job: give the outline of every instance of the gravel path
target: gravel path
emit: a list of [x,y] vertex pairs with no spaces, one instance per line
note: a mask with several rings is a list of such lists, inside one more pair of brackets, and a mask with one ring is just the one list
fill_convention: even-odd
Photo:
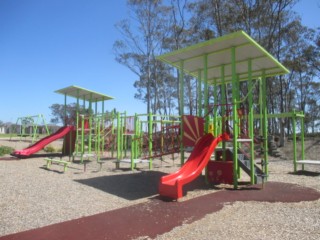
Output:
[[[153,171],[149,171],[146,164],[139,165],[140,170],[132,171],[128,169],[116,170],[113,162],[109,160],[102,166],[101,172],[99,164],[92,162],[88,163],[86,172],[83,171],[83,166],[78,164],[72,164],[66,173],[62,173],[63,166],[53,165],[51,171],[45,170],[43,158],[32,158],[18,161],[0,161],[0,189],[1,193],[0,204],[0,236],[44,226],[132,205],[138,203],[149,201],[157,194],[157,181],[162,174],[173,172],[178,169],[178,159],[174,162],[169,159],[161,163],[158,159],[154,163]],[[221,211],[208,215],[199,221],[182,225],[163,235],[157,237],[157,239],[223,239],[293,239],[320,239],[320,200],[311,202],[290,203],[264,203],[252,202],[248,203],[238,202],[231,205],[227,203]],[[320,191],[320,166],[307,166],[306,169],[316,173],[307,175],[303,174],[292,174],[293,168],[292,161],[271,159],[269,167],[270,171],[270,180],[298,184],[302,186],[310,187]],[[218,190],[200,187],[189,192],[182,202],[200,195],[211,193]],[[5,140],[0,140],[0,145],[12,145],[17,149],[25,147],[26,143],[22,142],[12,142]]]

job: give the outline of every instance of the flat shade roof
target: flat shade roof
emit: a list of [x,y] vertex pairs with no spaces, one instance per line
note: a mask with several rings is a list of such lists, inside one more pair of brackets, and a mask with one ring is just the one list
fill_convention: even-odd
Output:
[[248,80],[249,76],[248,67],[250,59],[251,63],[251,72],[252,80],[261,77],[264,71],[264,76],[268,77],[287,74],[290,71],[285,67],[275,58],[247,34],[243,31],[239,31],[224,36],[200,43],[159,56],[156,58],[181,70],[181,64],[183,61],[183,71],[195,77],[204,80],[205,60],[205,56],[207,56],[207,78],[209,84],[213,84],[215,79],[217,84],[221,83],[223,77],[225,82],[230,82],[232,79],[232,49],[235,48],[235,55],[236,73],[240,81],[244,80]]
[[93,91],[83,88],[76,86],[71,86],[58,90],[54,91],[57,93],[65,95],[69,97],[71,97],[82,100],[94,102],[99,102],[114,99],[114,98],[107,95],[103,94]]

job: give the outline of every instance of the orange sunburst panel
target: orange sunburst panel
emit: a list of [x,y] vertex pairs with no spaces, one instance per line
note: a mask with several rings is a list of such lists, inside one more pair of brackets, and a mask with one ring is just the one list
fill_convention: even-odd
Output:
[[183,139],[183,145],[186,146],[194,146],[199,139],[203,136],[204,132],[204,119],[200,117],[189,115],[183,115],[182,119],[183,123],[183,132],[184,130]]

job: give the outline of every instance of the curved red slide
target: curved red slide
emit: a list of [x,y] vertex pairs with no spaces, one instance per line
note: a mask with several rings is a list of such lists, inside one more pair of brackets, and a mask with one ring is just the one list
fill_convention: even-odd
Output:
[[183,195],[182,187],[186,184],[192,181],[198,177],[206,166],[214,150],[220,141],[228,139],[230,137],[226,134],[222,134],[215,138],[211,133],[209,133],[200,138],[191,154],[188,159],[182,167],[176,172],[172,174],[161,177],[159,185],[159,195],[170,198],[175,199],[181,198]]
[[17,150],[12,153],[12,155],[16,156],[25,157],[30,156],[30,155],[39,151],[45,147],[45,146],[54,141],[61,138],[67,134],[72,130],[75,128],[72,126],[64,126],[66,127],[62,127],[59,129],[54,133],[44,138],[43,138],[27,148],[26,148],[22,150]]

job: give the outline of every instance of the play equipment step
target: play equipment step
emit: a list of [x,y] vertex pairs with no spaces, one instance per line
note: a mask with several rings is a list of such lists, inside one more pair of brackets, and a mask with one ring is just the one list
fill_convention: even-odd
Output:
[[[149,160],[141,159],[134,159],[132,160],[134,164],[138,163],[149,163]],[[114,161],[116,162],[129,163],[131,163],[131,159],[122,159],[118,161]]]
[[295,162],[298,164],[305,164],[316,165],[320,165],[320,160],[299,160]]
[[[238,157],[238,163],[242,170],[250,176],[251,170],[250,160],[248,156],[241,150],[239,150]],[[254,171],[255,181],[256,184],[263,183],[266,177],[264,172],[258,167],[256,163],[255,163],[253,167],[254,167]],[[233,149],[229,149],[232,153],[233,155]]]
[[120,163],[127,163],[131,164],[132,171],[134,169],[136,164],[141,163],[150,163],[150,161],[145,159],[132,159],[132,160],[128,158],[124,159],[122,159],[114,161],[115,164],[117,169],[120,168]]
[[60,159],[46,158],[43,159],[47,162],[46,164],[46,168],[49,169],[50,169],[50,167],[52,164],[53,163],[63,164],[64,166],[64,172],[66,171],[68,166],[69,166],[70,162],[64,161]]

